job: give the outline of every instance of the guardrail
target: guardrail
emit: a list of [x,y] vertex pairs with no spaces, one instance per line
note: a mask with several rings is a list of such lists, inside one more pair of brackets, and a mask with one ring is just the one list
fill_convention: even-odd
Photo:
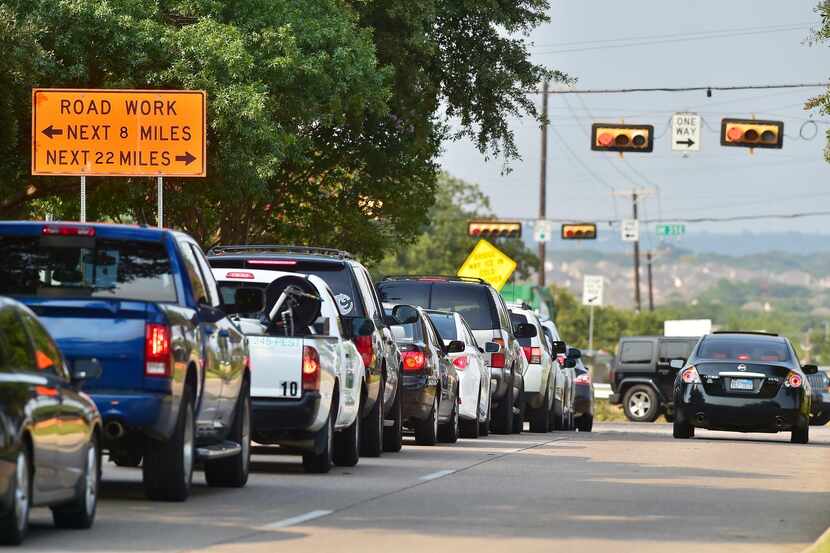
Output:
[[602,383],[594,383],[594,399],[609,399],[612,394],[612,392],[610,384]]

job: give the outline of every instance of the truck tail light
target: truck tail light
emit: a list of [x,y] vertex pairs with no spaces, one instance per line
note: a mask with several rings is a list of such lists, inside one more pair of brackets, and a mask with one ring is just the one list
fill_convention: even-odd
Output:
[[170,328],[167,324],[147,323],[145,329],[145,376],[152,377],[171,377],[171,333]]
[[578,375],[575,380],[576,385],[577,384],[586,385],[590,385],[591,383],[591,377],[589,373],[584,373],[579,375]]
[[375,358],[372,336],[357,336],[354,340],[357,349],[360,354],[365,366],[367,369],[374,364]]
[[496,352],[491,354],[491,359],[490,366],[493,368],[504,368],[506,360],[505,352]]
[[801,388],[803,381],[802,377],[797,373],[790,371],[787,377],[785,382],[785,386],[791,388],[796,389]]
[[317,391],[320,387],[320,360],[318,352],[314,347],[310,346],[303,346],[302,371],[302,387],[304,391]]
[[681,381],[687,384],[701,383],[701,381],[698,372],[694,366],[690,366],[682,371],[681,376]]
[[455,366],[457,370],[465,370],[469,365],[469,359],[467,355],[462,355],[455,358],[452,362],[454,366]]
[[541,364],[541,348],[539,347],[523,346],[522,348],[525,356],[528,362],[532,364]]

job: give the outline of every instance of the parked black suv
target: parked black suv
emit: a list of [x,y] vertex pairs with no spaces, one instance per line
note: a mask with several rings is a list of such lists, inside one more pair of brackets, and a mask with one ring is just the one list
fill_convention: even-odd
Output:
[[626,417],[633,422],[653,422],[662,412],[670,422],[673,418],[672,391],[677,369],[672,368],[670,364],[673,359],[681,359],[685,362],[700,337],[680,337],[638,336],[636,337],[623,337],[618,344],[615,357],[612,362],[609,378],[613,393],[609,401],[613,404],[622,404]]
[[[343,319],[348,322],[371,320],[375,328],[371,335],[362,336],[355,332],[349,332],[363,359],[367,373],[367,388],[361,428],[361,456],[378,457],[382,451],[400,451],[402,441],[402,417],[400,395],[400,354],[396,346],[376,290],[366,268],[346,252],[333,249],[298,246],[272,245],[215,246],[208,253],[210,265],[215,268],[276,269],[318,276],[326,282],[333,292]],[[390,421],[386,426],[384,420]]]
[[481,279],[450,276],[391,276],[385,278],[377,285],[383,302],[390,304],[406,304],[419,306],[429,309],[459,312],[467,321],[478,343],[496,342],[502,347],[500,351],[486,354],[490,368],[491,377],[497,384],[491,388],[494,408],[492,423],[494,432],[501,433],[521,432],[523,422],[520,416],[522,403],[524,357],[519,339],[535,336],[535,327],[527,324],[518,325],[514,333],[509,312],[503,299],[491,286]]

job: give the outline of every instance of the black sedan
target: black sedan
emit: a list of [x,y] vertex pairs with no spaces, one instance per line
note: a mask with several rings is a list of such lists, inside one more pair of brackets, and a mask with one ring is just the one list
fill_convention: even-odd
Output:
[[455,444],[459,436],[459,379],[454,366],[448,357],[448,353],[464,351],[464,342],[452,341],[446,345],[430,318],[422,308],[408,305],[398,305],[386,310],[401,356],[403,426],[415,431],[416,445],[433,445],[438,441]]
[[800,366],[795,352],[788,339],[773,334],[740,332],[718,332],[702,338],[687,361],[671,360],[671,366],[680,368],[674,384],[675,417],[673,431],[675,438],[693,438],[695,428],[744,432],[768,432],[791,431],[791,442],[803,444],[809,442],[809,419],[811,411],[811,394],[806,376],[818,372],[815,365]]
[[20,544],[27,533],[30,508],[40,506],[51,506],[55,526],[69,528],[89,528],[94,522],[100,478],[100,443],[101,419],[93,401],[79,390],[79,382],[100,375],[101,367],[96,360],[77,361],[71,374],[56,344],[31,311],[13,300],[0,298],[0,542],[7,544]]
[[581,358],[581,350],[574,348],[568,348],[565,363],[567,367],[573,367],[575,376],[574,383],[574,402],[575,426],[578,431],[583,432],[591,432],[593,424],[594,412],[594,390],[591,375],[589,370],[584,364]]

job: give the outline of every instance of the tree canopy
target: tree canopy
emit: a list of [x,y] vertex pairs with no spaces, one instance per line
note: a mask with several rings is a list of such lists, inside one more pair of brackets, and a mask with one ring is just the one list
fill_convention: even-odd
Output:
[[[524,35],[547,19],[548,0],[463,1],[453,0],[237,0],[0,0],[0,82],[6,90],[0,105],[0,215],[5,218],[42,217],[46,211],[67,220],[78,217],[78,179],[29,176],[31,87],[202,89],[208,93],[208,178],[200,179],[169,178],[165,183],[165,223],[193,234],[201,243],[277,241],[341,247],[378,259],[388,246],[411,238],[427,222],[436,191],[436,161],[442,141],[465,137],[473,139],[483,154],[513,159],[518,155],[507,118],[519,114],[537,115],[530,91],[544,78],[565,78],[530,62]],[[155,190],[150,179],[98,178],[89,181],[89,218],[152,224],[155,220]]]

